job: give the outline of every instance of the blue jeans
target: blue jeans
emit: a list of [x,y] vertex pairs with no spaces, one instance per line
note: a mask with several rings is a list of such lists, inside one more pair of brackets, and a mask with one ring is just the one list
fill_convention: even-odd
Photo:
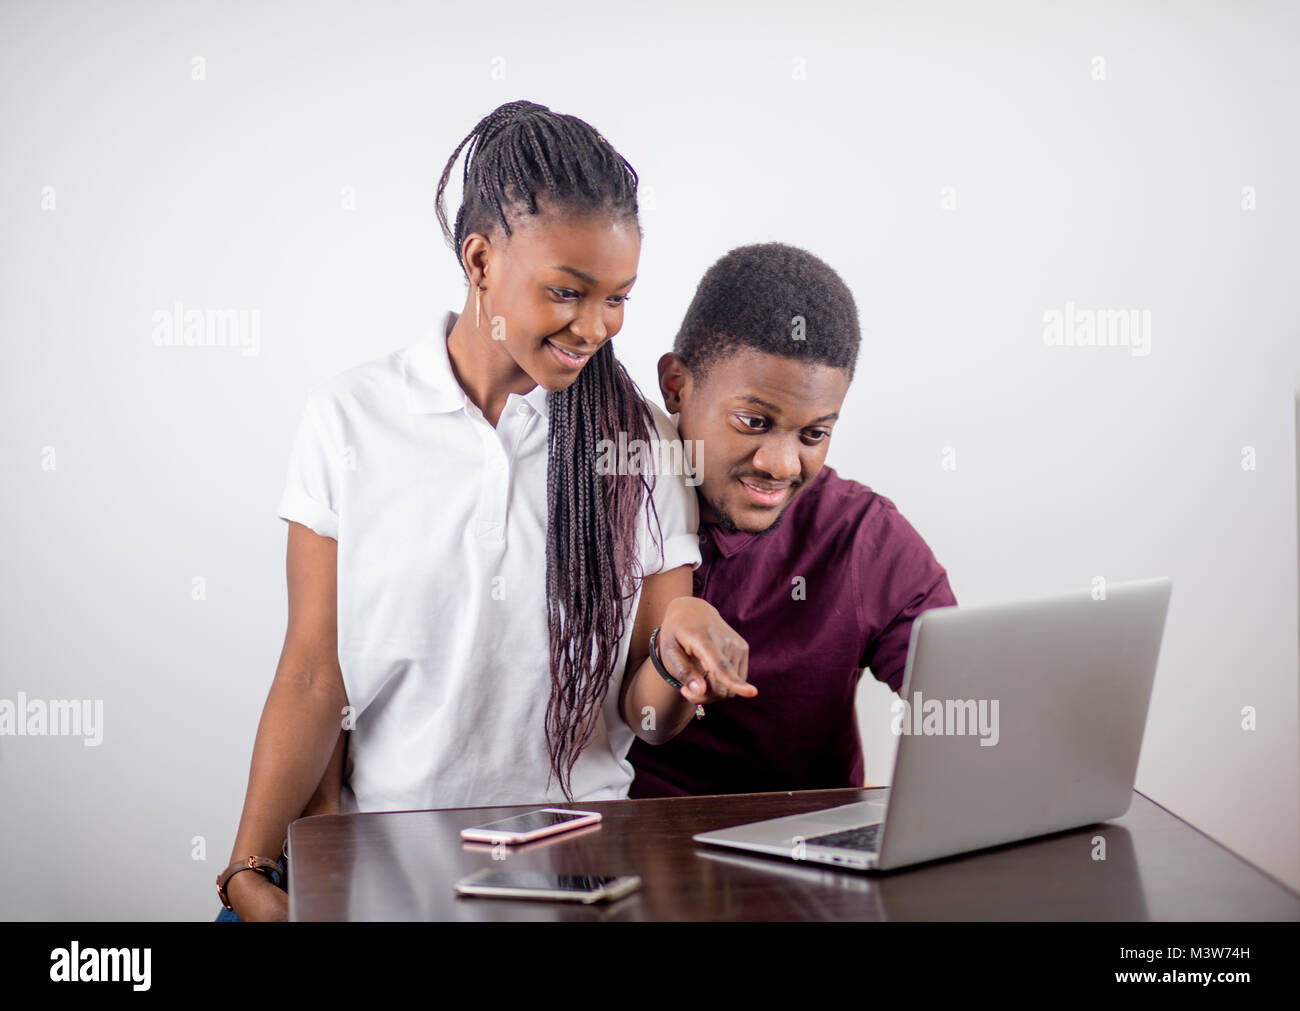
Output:
[[[287,857],[282,855],[277,862],[279,870],[271,872],[270,880],[278,887],[287,892]],[[233,909],[229,910],[222,907],[214,922],[243,922]]]

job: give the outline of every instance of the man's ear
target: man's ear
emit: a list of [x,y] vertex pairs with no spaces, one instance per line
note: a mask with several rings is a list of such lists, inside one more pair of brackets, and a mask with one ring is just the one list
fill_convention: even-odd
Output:
[[675,353],[669,352],[661,356],[658,362],[659,384],[666,410],[670,414],[677,414],[681,412],[681,401],[683,390],[689,375],[684,365]]

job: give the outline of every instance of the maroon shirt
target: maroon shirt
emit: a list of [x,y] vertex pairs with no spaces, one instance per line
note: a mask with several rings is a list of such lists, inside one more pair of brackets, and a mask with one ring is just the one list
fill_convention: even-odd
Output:
[[694,594],[710,602],[750,646],[748,677],[759,695],[711,704],[673,740],[657,747],[636,739],[628,756],[637,773],[629,797],[861,787],[865,771],[853,702],[863,668],[896,691],[901,687],[913,620],[925,609],[956,604],[944,570],[919,534],[888,499],[826,467],[795,498],[777,529],[764,535],[724,532],[714,524],[700,525],[702,562],[694,574]]

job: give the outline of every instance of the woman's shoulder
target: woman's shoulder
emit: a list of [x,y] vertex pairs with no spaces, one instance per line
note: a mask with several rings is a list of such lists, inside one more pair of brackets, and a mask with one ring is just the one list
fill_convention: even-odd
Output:
[[308,407],[325,414],[372,415],[401,408],[405,401],[403,394],[405,370],[404,363],[410,349],[402,348],[345,369],[309,386],[306,394]]
[[645,462],[642,466],[642,474],[648,470],[654,474],[681,477],[689,474],[694,456],[681,440],[675,420],[676,416],[669,416],[664,410],[647,400],[646,404],[653,422],[648,428],[647,435],[650,443],[641,451],[633,444],[628,444],[634,453],[640,451],[645,453]]
[[652,440],[670,442],[679,440],[679,433],[674,420],[674,416],[670,417],[661,407],[646,399],[646,405],[655,424],[648,434]]

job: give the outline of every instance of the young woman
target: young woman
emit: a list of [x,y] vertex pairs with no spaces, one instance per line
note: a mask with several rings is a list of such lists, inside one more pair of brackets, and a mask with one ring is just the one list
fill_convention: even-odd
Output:
[[[646,403],[613,353],[641,250],[634,170],[590,124],[529,102],[511,102],[485,117],[452,153],[438,186],[437,214],[471,288],[462,313],[448,315],[441,333],[312,388],[295,445],[279,513],[288,524],[288,633],[256,739],[244,809],[231,860],[217,885],[231,906],[218,919],[285,919],[283,844],[289,823],[301,814],[625,798],[633,773],[625,757],[634,735],[655,744],[674,737],[705,701],[756,693],[746,682],[748,647],[706,602],[690,597],[692,565],[698,564],[695,494],[679,475],[600,466],[611,446],[657,445],[677,437],[666,416]],[[466,154],[463,204],[449,227],[442,193],[462,149]],[[649,659],[654,628],[660,658],[683,687],[672,688]]]

